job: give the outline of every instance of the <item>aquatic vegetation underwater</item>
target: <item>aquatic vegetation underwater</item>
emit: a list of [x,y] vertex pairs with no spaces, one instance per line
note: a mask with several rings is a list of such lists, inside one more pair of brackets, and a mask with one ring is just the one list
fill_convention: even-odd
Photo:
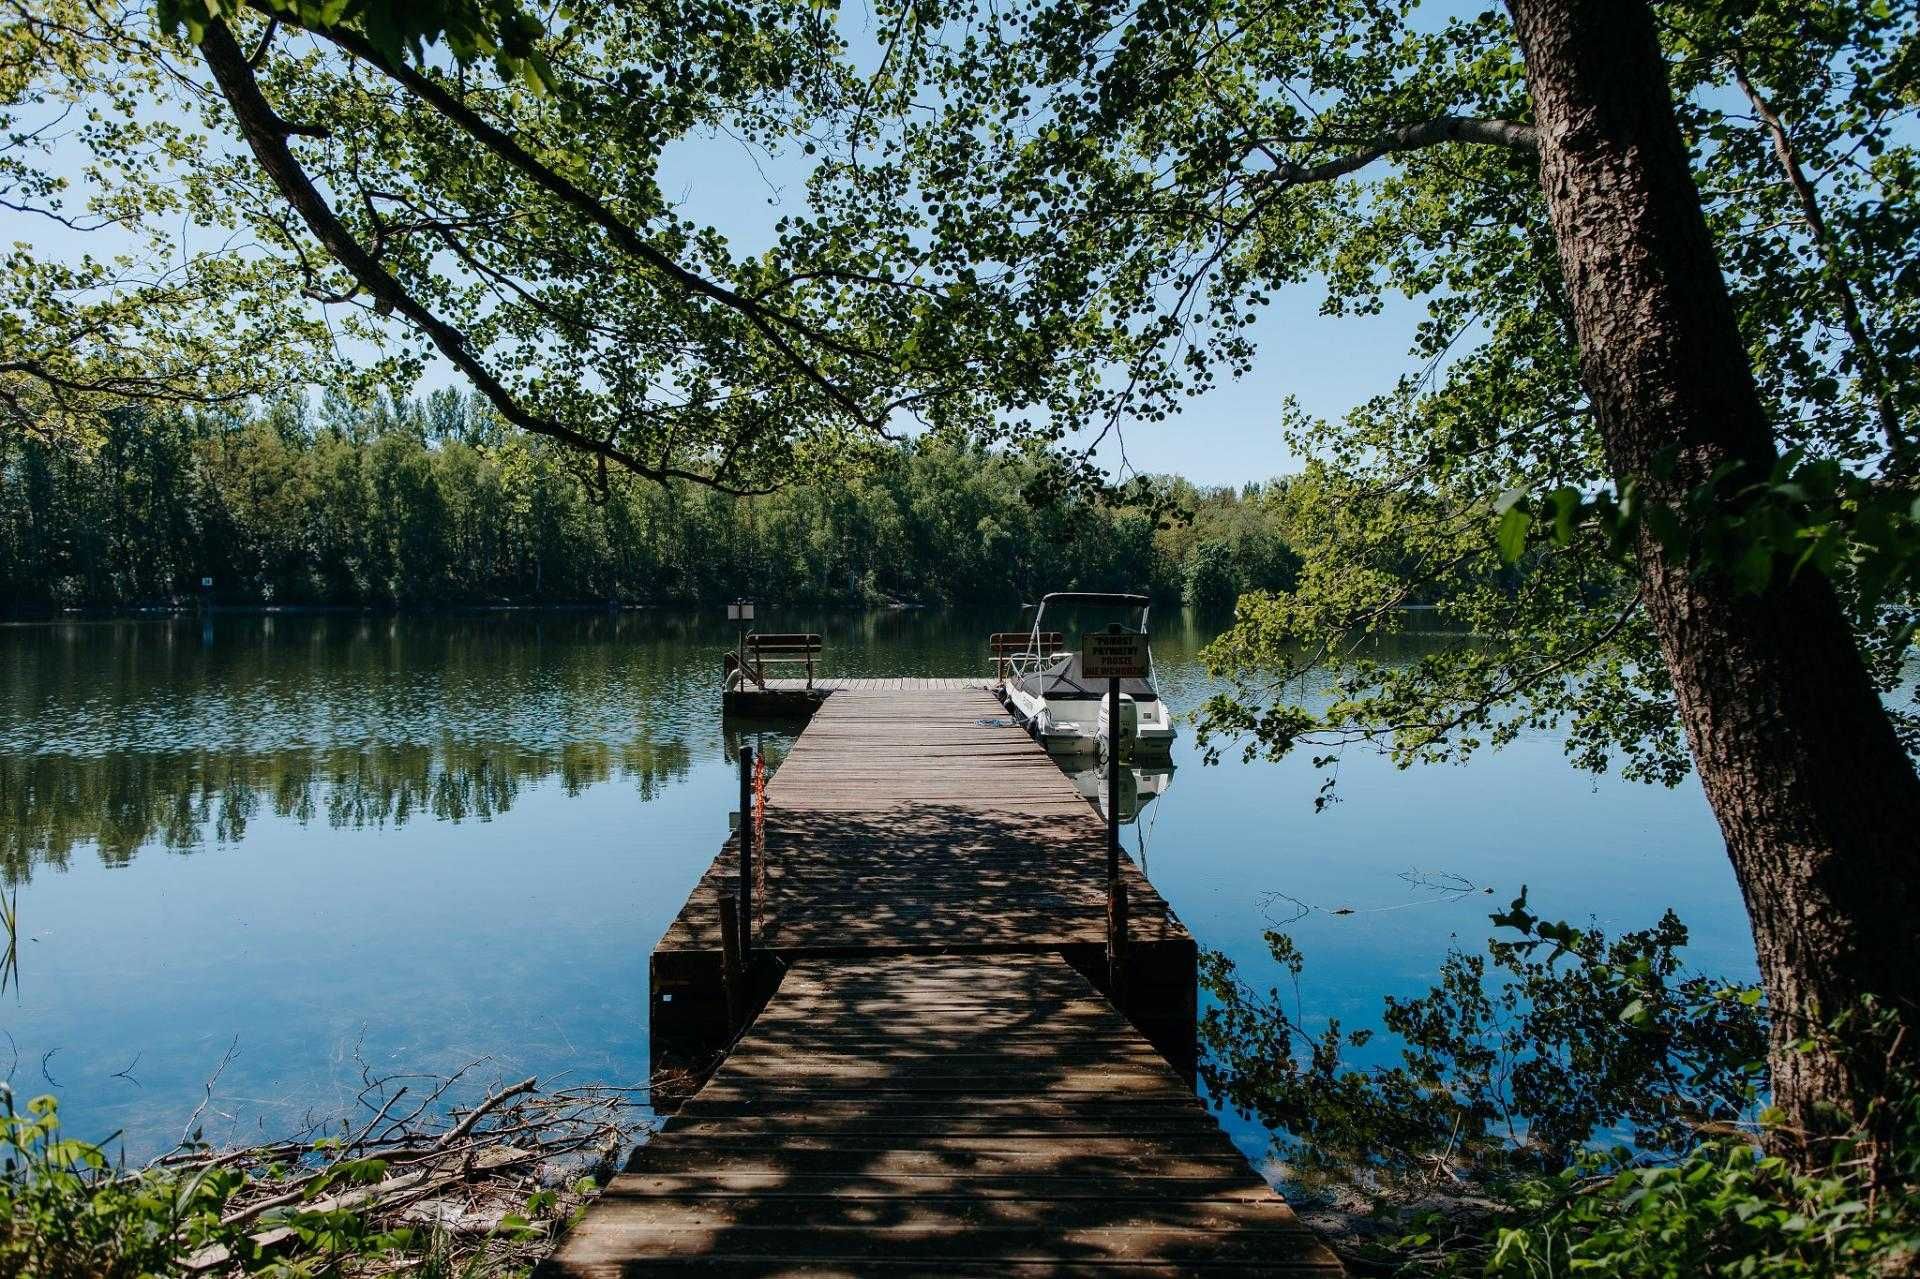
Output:
[[[1383,1051],[1382,1033],[1312,1016],[1300,986],[1306,960],[1287,934],[1268,932],[1269,953],[1291,979],[1291,993],[1253,991],[1224,955],[1207,956],[1201,978],[1217,1002],[1203,1016],[1203,1077],[1215,1102],[1267,1126],[1309,1218],[1361,1272],[1448,1276],[1750,1276],[1907,1274],[1920,1258],[1920,1088],[1895,1075],[1879,1104],[1894,1110],[1901,1139],[1884,1149],[1868,1124],[1811,1147],[1767,1101],[1768,1008],[1760,990],[1689,971],[1680,956],[1688,931],[1670,911],[1652,928],[1614,936],[1535,916],[1524,893],[1492,921],[1499,930],[1483,955],[1453,950],[1442,965],[1440,983],[1418,998],[1386,997],[1383,1030],[1397,1040],[1397,1059]],[[1804,1031],[1803,1039],[1893,1060],[1898,1020],[1868,1006]]]

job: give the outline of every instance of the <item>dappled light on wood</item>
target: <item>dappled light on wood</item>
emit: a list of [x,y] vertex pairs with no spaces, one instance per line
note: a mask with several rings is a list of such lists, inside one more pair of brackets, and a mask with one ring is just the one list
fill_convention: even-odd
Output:
[[713,1078],[630,1163],[540,1274],[583,1277],[651,1273],[683,1266],[727,1274],[844,1273],[878,1267],[939,1274],[1176,1273],[1338,1275],[1340,1264],[1247,1164],[1184,1082],[1087,981],[1055,955],[801,960]]
[[[567,1277],[639,1273],[677,1264],[741,1273],[848,1272],[882,1264],[944,1274],[1091,1271],[1124,1264],[1128,1273],[1341,1273],[1338,1263],[1236,1151],[1193,1092],[1195,943],[1131,860],[1120,858],[1132,916],[1111,972],[1106,828],[1058,767],[982,686],[913,677],[832,682],[766,789],[765,816],[752,852],[766,875],[747,930],[728,913],[741,891],[739,836],[730,839],[655,952],[652,966],[656,1105],[686,1096],[661,1137],[643,1147],[542,1273]],[[766,1004],[736,1041],[747,984]],[[755,939],[756,954],[733,957],[742,932]]]

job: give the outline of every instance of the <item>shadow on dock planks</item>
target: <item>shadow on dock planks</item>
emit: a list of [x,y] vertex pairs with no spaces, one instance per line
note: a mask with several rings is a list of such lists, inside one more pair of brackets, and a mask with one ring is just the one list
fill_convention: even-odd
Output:
[[539,1273],[546,1279],[585,1279],[686,1272],[738,1275],[1339,1275],[1342,1267],[1233,1147],[1191,1089],[1084,978],[1054,955],[982,955],[800,960],[712,1078],[633,1159]]
[[653,1274],[1338,1275],[1342,1268],[1237,1152],[1193,1093],[1196,947],[1190,934],[1129,859],[1120,861],[1132,906],[1119,1003],[1108,997],[1105,826],[1042,749],[1014,725],[992,693],[964,681],[876,681],[828,688],[769,786],[754,905],[754,1013],[729,1008],[723,985],[721,903],[738,887],[738,837],[730,838],[655,951],[651,967],[656,1103],[671,1116],[539,1271],[547,1279]]

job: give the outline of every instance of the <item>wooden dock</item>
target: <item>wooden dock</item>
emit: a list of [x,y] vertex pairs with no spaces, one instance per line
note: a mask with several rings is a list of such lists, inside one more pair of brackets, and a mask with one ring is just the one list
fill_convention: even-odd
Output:
[[[755,853],[753,1003],[764,1005],[745,1027],[725,993],[720,902],[739,884],[738,837],[730,838],[655,951],[651,965],[656,1104],[679,1108],[539,1272],[551,1279],[692,1270],[720,1274],[1214,1274],[1339,1275],[1339,1265],[1237,1153],[1193,1094],[1196,950],[1192,936],[1128,858],[1120,859],[1130,907],[1117,1004],[1109,996],[1106,834],[1103,821],[985,687],[973,681],[835,681],[767,786],[764,825]],[[678,1097],[661,1085],[691,1078]]]
[[1188,1086],[1085,979],[1054,955],[800,961],[706,1087],[643,1146],[544,1271],[586,1279],[688,1271],[732,1275],[806,1274],[1334,1276],[1339,1263],[1241,1157]]
[[723,693],[723,708],[728,715],[780,717],[810,715],[834,692],[884,692],[965,691],[991,688],[991,682],[978,679],[947,677],[866,676],[812,679],[785,677],[768,677],[760,687],[747,682]]

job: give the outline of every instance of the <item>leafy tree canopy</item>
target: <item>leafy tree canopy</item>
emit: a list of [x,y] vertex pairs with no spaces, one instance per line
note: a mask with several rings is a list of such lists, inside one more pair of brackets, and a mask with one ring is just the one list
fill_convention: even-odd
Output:
[[0,399],[9,426],[82,443],[97,437],[102,411],[133,402],[216,403],[300,383],[410,385],[431,358],[454,366],[510,425],[574,445],[601,484],[610,468],[748,493],[862,455],[912,422],[991,435],[1006,404],[1001,388],[961,357],[903,355],[871,330],[877,318],[907,329],[944,307],[945,293],[901,294],[892,305],[848,306],[872,258],[809,238],[797,223],[780,243],[750,254],[680,213],[659,183],[661,155],[678,140],[726,135],[758,157],[813,151],[863,97],[831,8],[788,0],[618,4],[534,15],[511,0],[411,4],[301,0],[105,3],[95,0],[18,0],[0,33],[0,199],[36,232],[4,259],[9,305],[0,320]]
[[[1241,690],[1206,707],[1205,729],[1275,754],[1301,743],[1373,742],[1406,761],[1455,758],[1533,726],[1560,723],[1578,764],[1673,783],[1689,768],[1666,671],[1620,555],[1634,494],[1612,493],[1539,180],[1524,65],[1504,9],[1443,13],[1356,0],[1286,6],[1207,0],[952,2],[885,6],[894,36],[875,87],[891,108],[866,119],[816,181],[820,234],[903,245],[895,272],[933,269],[964,294],[968,342],[1041,330],[1061,314],[1078,318],[1033,388],[1057,433],[1168,417],[1187,396],[1254,366],[1253,320],[1279,288],[1319,289],[1327,316],[1377,312],[1396,294],[1424,306],[1406,376],[1337,422],[1276,414],[1295,450],[1314,459],[1300,489],[1323,498],[1305,525],[1299,590],[1242,599],[1239,624],[1211,653]],[[1786,465],[1778,475],[1730,477],[1703,507],[1749,513],[1717,529],[1674,522],[1675,557],[1731,565],[1757,585],[1816,563],[1859,600],[1859,638],[1890,683],[1907,635],[1904,582],[1914,538],[1910,494],[1874,495],[1911,472],[1920,425],[1920,235],[1915,235],[1920,24],[1911,5],[1692,0],[1655,6],[1691,162]],[[1407,670],[1369,661],[1369,644],[1417,601],[1489,639]],[[1267,691],[1316,662],[1340,666],[1344,694],[1321,716],[1273,705]],[[1100,370],[1097,389],[1066,394],[1066,370]]]

